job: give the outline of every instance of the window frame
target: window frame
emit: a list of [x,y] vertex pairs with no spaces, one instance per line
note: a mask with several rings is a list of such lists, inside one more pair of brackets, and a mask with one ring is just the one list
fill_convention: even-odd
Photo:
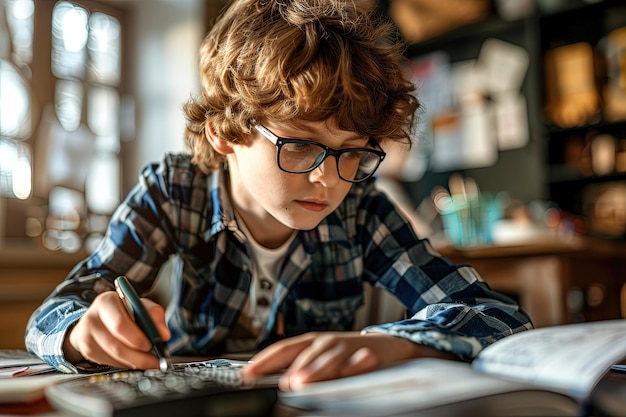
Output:
[[[4,205],[4,210],[0,210],[0,221],[4,223],[0,228],[0,247],[3,241],[27,247],[33,244],[32,239],[27,236],[25,227],[27,218],[47,209],[49,186],[42,180],[46,174],[46,157],[42,147],[38,145],[40,127],[44,110],[47,104],[54,104],[55,96],[55,86],[58,79],[52,72],[52,17],[54,8],[59,1],[66,1],[85,8],[91,13],[100,12],[118,19],[121,29],[121,68],[119,85],[115,87],[119,94],[121,102],[131,94],[130,71],[132,64],[129,60],[130,55],[128,42],[129,36],[128,23],[132,8],[131,2],[124,1],[90,0],[34,0],[34,30],[33,37],[30,86],[31,90],[31,136],[22,142],[30,148],[32,169],[32,189],[30,197],[23,200],[1,196],[0,206]],[[125,192],[124,179],[126,155],[130,138],[125,136],[123,127],[120,122],[120,147],[118,155],[120,174],[120,199]],[[81,116],[81,122],[86,124],[87,117],[86,108],[87,97],[85,93]],[[86,93],[89,83],[86,77],[81,82]]]

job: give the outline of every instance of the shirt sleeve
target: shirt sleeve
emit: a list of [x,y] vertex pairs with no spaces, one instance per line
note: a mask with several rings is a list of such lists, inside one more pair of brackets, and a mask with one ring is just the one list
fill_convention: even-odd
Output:
[[485,347],[508,335],[533,328],[530,317],[512,298],[491,289],[475,269],[468,265],[457,265],[437,253],[428,240],[417,237],[406,220],[383,195],[373,194],[364,199],[361,206],[363,222],[361,236],[365,236],[364,253],[366,275],[376,286],[384,288],[396,296],[407,309],[409,318],[401,321],[366,327],[363,332],[380,332],[408,339],[414,342],[452,353],[465,360],[472,360]]
[[26,329],[25,341],[28,351],[49,363],[57,369],[65,373],[99,370],[98,365],[86,363],[76,367],[65,360],[62,349],[64,340],[68,331],[86,311],[95,297],[101,292],[114,290],[113,280],[120,275],[125,275],[132,280],[139,293],[144,294],[151,288],[161,266],[175,250],[175,231],[166,211],[169,206],[167,182],[168,163],[148,165],[143,172],[138,183],[116,210],[111,219],[105,236],[96,250],[72,270],[64,281],[57,286],[53,292],[31,316]]

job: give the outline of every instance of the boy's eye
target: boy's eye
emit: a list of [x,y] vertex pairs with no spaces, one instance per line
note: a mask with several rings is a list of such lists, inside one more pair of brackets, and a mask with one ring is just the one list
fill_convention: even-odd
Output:
[[309,143],[303,142],[291,142],[293,143],[289,143],[284,146],[285,150],[289,152],[300,153],[306,153],[315,151],[319,152],[319,147],[316,146]]
[[351,152],[346,152],[342,154],[342,157],[348,159],[355,160],[359,160],[361,159],[362,151],[353,151]]
[[294,143],[293,146],[294,150],[302,151],[306,151],[311,150],[313,146],[311,144],[302,142],[303,143],[297,142],[299,143]]

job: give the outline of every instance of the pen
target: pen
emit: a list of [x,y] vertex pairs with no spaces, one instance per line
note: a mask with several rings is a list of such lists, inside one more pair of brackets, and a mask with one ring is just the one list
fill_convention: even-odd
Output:
[[126,309],[129,314],[146,335],[149,339],[153,346],[153,350],[159,359],[159,369],[163,372],[172,369],[171,360],[166,350],[165,345],[148,313],[135,290],[125,276],[119,276],[115,281],[115,288]]

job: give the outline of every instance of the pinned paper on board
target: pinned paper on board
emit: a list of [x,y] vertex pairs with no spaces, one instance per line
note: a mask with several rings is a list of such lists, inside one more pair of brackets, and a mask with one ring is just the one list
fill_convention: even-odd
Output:
[[414,181],[420,178],[427,169],[429,159],[434,151],[435,141],[435,129],[440,127],[445,130],[447,116],[452,108],[453,93],[450,81],[450,58],[448,54],[442,51],[437,51],[413,60],[410,68],[412,78],[416,85],[418,98],[425,112],[418,114],[419,122],[413,135],[415,143],[407,159],[404,171],[404,179]]
[[521,91],[524,80],[528,70],[530,60],[528,52],[522,47],[494,38],[489,38],[483,42],[477,62],[484,74],[485,90],[491,100],[491,104],[494,109],[495,126],[499,150],[506,150],[520,148],[526,145],[529,140],[528,120],[526,99]]
[[450,104],[448,108],[442,109],[442,112],[432,116],[433,142],[433,152],[431,156],[431,169],[436,172],[450,171],[460,168],[473,168],[491,166],[497,162],[498,154],[498,148],[491,122],[491,110],[483,95],[483,75],[475,64],[474,59],[450,64],[447,84],[452,86]]
[[484,40],[477,59],[451,62],[447,53],[440,51],[425,55],[413,60],[411,68],[413,78],[418,88],[418,96],[426,111],[419,120],[422,126],[421,139],[432,145],[428,168],[437,173],[460,169],[487,167],[497,163],[499,151],[521,148],[527,145],[530,137],[528,124],[527,101],[521,90],[529,65],[529,55],[525,48],[494,38]]

